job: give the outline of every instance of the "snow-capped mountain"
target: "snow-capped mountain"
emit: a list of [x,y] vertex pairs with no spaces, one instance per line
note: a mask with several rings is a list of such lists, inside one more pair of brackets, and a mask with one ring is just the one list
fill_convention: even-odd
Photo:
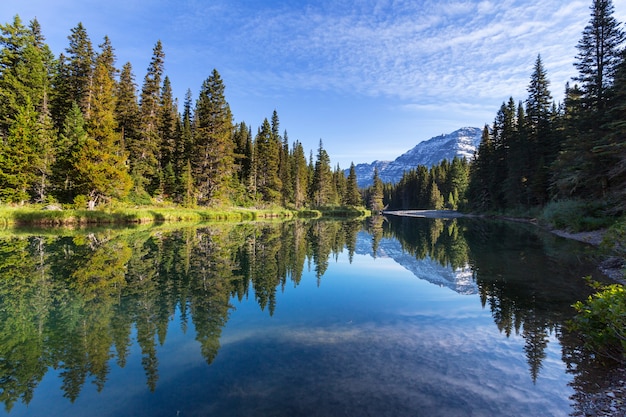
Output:
[[[455,156],[464,157],[469,160],[473,155],[480,142],[482,134],[482,129],[473,127],[465,127],[448,134],[440,135],[419,143],[413,148],[397,158],[393,161],[375,161],[371,163],[363,163],[355,166],[355,170],[359,187],[367,187],[372,184],[374,169],[377,168],[379,176],[383,182],[397,183],[401,178],[404,172],[416,168],[419,164],[430,168],[445,159],[452,160]],[[349,169],[346,173],[348,176]]]
[[[418,259],[414,256],[409,254],[404,251],[401,244],[397,239],[384,238],[379,241],[376,256],[380,258],[390,258],[420,279],[424,280],[441,287],[446,287],[460,294],[474,294],[478,293],[478,287],[473,278],[473,272],[470,266],[455,269],[450,266],[444,266],[435,260],[428,257],[422,259]],[[357,238],[355,252],[362,255],[369,255],[373,256],[372,249],[372,239],[371,235],[362,231],[357,234]]]

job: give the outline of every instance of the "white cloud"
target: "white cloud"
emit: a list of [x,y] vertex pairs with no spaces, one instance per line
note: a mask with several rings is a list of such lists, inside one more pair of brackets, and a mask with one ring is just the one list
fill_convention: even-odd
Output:
[[[428,97],[434,100],[447,96],[491,99],[524,92],[535,57],[545,49],[544,64],[560,76],[556,88],[561,92],[563,79],[574,75],[572,64],[576,36],[583,31],[579,21],[587,19],[588,9],[583,3],[551,4],[537,1],[525,2],[442,2],[426,1],[415,5],[400,1],[396,7],[387,2],[367,2],[359,7],[349,2],[343,2],[341,7],[333,8],[324,3],[301,10],[293,9],[266,10],[253,18],[241,29],[250,42],[259,46],[250,56],[251,60],[260,59],[265,71],[255,72],[260,83],[266,82],[279,88],[337,89],[372,96],[382,95],[403,100],[418,97]],[[394,14],[394,7],[403,12]]]

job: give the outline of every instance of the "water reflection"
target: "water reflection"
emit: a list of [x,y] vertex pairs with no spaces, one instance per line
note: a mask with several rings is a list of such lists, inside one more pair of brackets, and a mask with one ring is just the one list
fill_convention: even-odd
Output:
[[429,222],[419,222],[412,218],[390,218],[388,233],[402,243],[403,250],[414,255],[419,259],[430,258],[462,274],[469,264],[483,307],[490,309],[495,323],[499,330],[509,338],[512,334],[523,336],[525,343],[524,348],[532,380],[536,381],[542,367],[549,336],[556,336],[564,346],[564,352],[573,351],[577,353],[564,353],[566,364],[573,370],[582,369],[581,356],[586,364],[593,363],[578,347],[579,341],[569,335],[564,336],[563,324],[572,317],[572,303],[590,292],[583,280],[576,278],[590,275],[599,280],[603,279],[590,262],[588,247],[538,231],[532,225],[521,225],[504,222],[466,219],[435,219]]
[[[192,325],[205,362],[212,365],[219,352],[221,335],[236,302],[253,297],[260,309],[271,317],[277,308],[277,294],[289,286],[299,286],[304,270],[313,270],[319,286],[332,261],[346,250],[350,263],[356,254],[366,252],[373,256],[394,256],[420,279],[442,273],[425,273],[423,259],[438,264],[448,275],[436,282],[464,294],[479,293],[483,307],[490,310],[497,328],[507,337],[517,333],[525,339],[524,349],[532,381],[538,378],[550,337],[561,340],[566,363],[575,371],[583,366],[577,341],[562,332],[563,323],[572,315],[570,305],[588,292],[582,280],[571,280],[572,273],[588,274],[579,260],[581,246],[548,236],[540,236],[516,225],[456,220],[392,219],[376,217],[364,222],[302,222],[227,224],[181,229],[113,230],[70,236],[11,236],[0,239],[0,397],[9,412],[17,401],[28,405],[45,375],[53,369],[59,376],[64,397],[74,403],[88,381],[100,392],[107,382],[112,362],[124,369],[134,342],[139,346],[146,385],[153,392],[159,384],[159,360],[156,349],[166,343],[170,322],[176,317],[184,333]],[[564,266],[580,265],[580,271],[563,271]]]

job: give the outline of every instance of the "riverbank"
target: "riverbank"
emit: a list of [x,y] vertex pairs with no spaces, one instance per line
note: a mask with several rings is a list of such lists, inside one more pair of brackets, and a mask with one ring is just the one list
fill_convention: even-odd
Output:
[[368,209],[353,207],[335,207],[315,209],[303,209],[299,210],[283,208],[244,208],[238,207],[216,208],[194,208],[149,206],[139,207],[105,207],[94,210],[68,209],[55,205],[42,207],[36,206],[0,206],[0,227],[15,227],[28,226],[51,227],[76,227],[100,225],[124,225],[175,222],[249,221],[278,219],[333,217],[348,218],[366,216],[370,214]]
[[[382,212],[385,215],[425,218],[438,218],[445,219],[465,217],[488,218],[532,224],[561,237],[579,241],[597,247],[601,245],[607,230],[601,229],[592,231],[576,232],[570,232],[566,230],[548,228],[540,225],[535,219],[508,217],[510,216],[491,216],[461,213],[461,212],[450,210],[391,210]],[[613,256],[609,256],[601,261],[598,267],[605,275],[614,281],[626,286],[626,278],[623,271],[626,266],[624,259]]]

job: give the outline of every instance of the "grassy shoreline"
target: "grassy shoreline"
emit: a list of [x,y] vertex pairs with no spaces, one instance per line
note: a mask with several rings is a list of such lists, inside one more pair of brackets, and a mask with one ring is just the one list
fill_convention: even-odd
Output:
[[194,208],[172,207],[125,207],[113,208],[109,207],[93,210],[71,209],[49,209],[37,206],[0,206],[0,227],[40,226],[47,227],[99,225],[122,225],[175,222],[248,221],[278,219],[333,217],[359,217],[368,215],[368,211],[361,208],[331,208],[296,210],[282,208],[252,209],[236,207],[230,208]]

